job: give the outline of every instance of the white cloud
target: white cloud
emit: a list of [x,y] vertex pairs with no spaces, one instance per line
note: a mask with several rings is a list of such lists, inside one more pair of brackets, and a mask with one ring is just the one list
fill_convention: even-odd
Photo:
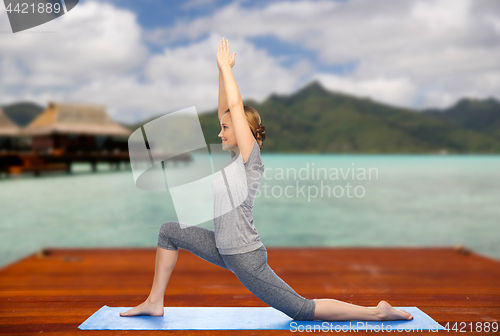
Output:
[[[218,72],[216,62],[216,47],[221,37],[229,35],[219,32],[213,32],[204,40],[181,47],[164,49],[162,53],[153,55],[148,53],[141,36],[142,32],[131,12],[115,8],[110,4],[88,1],[76,7],[65,16],[23,34],[5,35],[9,38],[0,41],[0,66],[8,71],[3,72],[0,84],[10,92],[10,100],[2,99],[2,104],[21,99],[32,100],[44,105],[50,100],[62,100],[86,103],[106,104],[110,115],[121,121],[132,122],[194,105],[200,113],[216,108],[218,96]],[[287,93],[296,89],[298,80],[312,71],[312,66],[305,60],[298,62],[291,70],[283,68],[274,58],[242,38],[235,38],[230,40],[232,50],[237,52],[233,73],[244,98],[263,99],[272,92]],[[23,84],[23,89],[13,93],[12,84]],[[4,23],[7,18],[2,17],[0,23]],[[56,33],[41,33],[49,30]]]
[[[112,73],[119,74],[138,66],[146,59],[148,51],[140,40],[140,26],[136,23],[135,15],[128,11],[118,9],[106,3],[101,4],[90,1],[76,7],[70,12],[57,19],[22,33],[9,35],[5,34],[0,41],[0,48],[2,57],[12,57],[22,62],[28,72],[67,76],[74,80],[91,79]],[[34,34],[40,31],[51,31],[55,33],[41,34]],[[6,14],[1,18],[6,21]]]
[[427,1],[417,1],[411,8],[410,13],[411,17],[423,22],[425,27],[430,30],[434,30],[438,33],[455,29],[462,29],[469,19],[469,15],[471,4],[470,0],[442,0],[433,2]]
[[[139,69],[147,59],[149,51],[140,39],[141,29],[137,22],[134,14],[129,11],[118,9],[110,5],[88,1],[76,7],[69,13],[57,19],[24,32],[13,34],[2,34],[0,41],[0,64],[4,67],[9,66],[7,78],[2,70],[2,91],[13,91],[7,85],[22,84],[22,89],[16,88],[15,99],[31,99],[42,104],[57,97],[64,99],[73,95],[76,89],[91,82],[97,82],[110,78],[120,79],[125,73]],[[0,27],[5,27],[8,23],[6,13],[1,13],[0,18]],[[94,96],[77,98],[81,101],[93,101]],[[2,98],[2,103],[9,102]]]
[[[173,49],[166,48],[162,53],[152,56],[144,67],[145,82],[141,83],[134,77],[122,78],[119,83],[112,83],[118,79],[96,82],[81,88],[73,94],[77,96],[97,97],[114,102],[113,106],[120,111],[120,120],[132,121],[137,118],[138,113],[143,116],[139,120],[145,117],[162,114],[195,105],[198,112],[203,112],[217,108],[218,92],[218,72],[216,60],[216,47],[220,39],[221,33],[213,33],[206,39],[200,42]],[[231,52],[237,51],[233,73],[240,91],[244,93],[244,98],[251,98],[260,101],[267,97],[270,92],[287,93],[294,90],[298,79],[311,71],[311,66],[307,61],[300,62],[291,70],[283,68],[271,57],[261,50],[256,49],[253,45],[242,39],[230,40]]]
[[[234,2],[207,16],[188,21],[180,21],[173,27],[148,31],[139,26],[134,13],[106,3],[89,1],[80,4],[63,17],[23,33],[0,35],[0,89],[3,93],[0,104],[28,98],[43,104],[52,99],[91,103],[105,103],[114,118],[130,122],[194,105],[200,113],[217,107],[218,73],[216,63],[216,45],[223,36],[229,39],[232,51],[237,51],[234,75],[243,98],[264,99],[271,93],[286,94],[294,91],[311,79],[318,79],[328,88],[403,106],[447,106],[464,96],[500,98],[500,2],[491,0],[416,0],[412,1],[370,0],[352,0],[344,2],[320,1],[293,1],[273,3],[257,8],[245,8]],[[269,55],[266,51],[249,42],[249,38],[267,35],[316,53],[319,61],[325,66],[354,61],[358,65],[352,73],[341,75],[317,71],[316,65],[304,58],[290,69],[284,68],[279,61],[287,57]],[[157,43],[162,51],[153,55],[146,46],[147,41]],[[0,12],[0,29],[9,30],[6,12]],[[181,42],[182,46],[170,47],[173,42]]]
[[416,95],[417,91],[416,87],[406,78],[385,78],[383,77],[367,79],[359,79],[326,74],[320,74],[314,77],[319,80],[327,89],[364,97],[370,97],[378,101],[401,106],[405,105]]
[[[235,37],[250,37],[271,35],[287,42],[316,52],[320,61],[326,64],[334,64],[357,61],[360,66],[346,78],[337,78],[335,86],[359,88],[361,94],[370,94],[370,87],[374,90],[372,98],[380,97],[380,85],[387,85],[386,101],[399,102],[408,106],[413,104],[417,97],[406,94],[401,98],[399,90],[394,90],[395,83],[407,92],[418,94],[423,106],[440,102],[440,106],[448,105],[463,96],[473,95],[477,97],[478,92],[500,98],[500,89],[496,79],[485,81],[491,85],[480,84],[479,88],[471,85],[483,82],[485,76],[500,78],[500,2],[491,0],[478,1],[466,0],[426,0],[404,1],[382,0],[352,0],[344,2],[326,2],[295,1],[272,3],[265,8],[247,9],[235,4],[225,7],[210,17],[202,17],[190,22],[181,22],[176,26],[155,32],[155,40],[164,43],[200,37],[208,30],[228,31]],[[331,78],[330,74],[316,74],[317,78]],[[465,80],[470,81],[462,85],[454,84]],[[449,97],[441,100],[435,100],[436,96]]]

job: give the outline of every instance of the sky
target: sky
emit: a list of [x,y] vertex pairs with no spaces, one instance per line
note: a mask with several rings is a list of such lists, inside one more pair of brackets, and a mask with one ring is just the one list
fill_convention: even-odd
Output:
[[231,53],[237,52],[233,72],[243,99],[249,98],[261,102],[271,94],[292,94],[312,81],[317,80],[328,90],[350,94],[397,106],[417,109],[449,107],[462,98],[500,98],[500,0],[354,0],[332,1],[264,1],[246,0],[226,1],[204,0],[171,1],[157,0],[82,0],[75,8],[59,18],[37,27],[13,35],[4,6],[0,5],[0,105],[29,100],[45,107],[49,101],[58,101],[93,104],[105,104],[112,118],[121,122],[132,123],[192,106],[200,113],[216,109],[218,97],[217,45],[223,37],[229,40]]

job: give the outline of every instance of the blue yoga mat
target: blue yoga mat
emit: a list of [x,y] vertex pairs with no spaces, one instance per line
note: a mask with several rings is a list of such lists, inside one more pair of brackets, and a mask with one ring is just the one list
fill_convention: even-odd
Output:
[[118,313],[127,311],[133,307],[111,307],[104,305],[77,328],[84,330],[255,330],[260,329],[300,331],[314,330],[319,331],[353,331],[357,330],[390,331],[406,330],[410,331],[425,330],[444,330],[444,328],[426,314],[416,307],[393,307],[397,309],[402,309],[412,314],[414,320],[380,321],[295,321],[282,312],[271,307],[164,307],[164,316],[156,317],[143,315],[127,317],[122,317]]

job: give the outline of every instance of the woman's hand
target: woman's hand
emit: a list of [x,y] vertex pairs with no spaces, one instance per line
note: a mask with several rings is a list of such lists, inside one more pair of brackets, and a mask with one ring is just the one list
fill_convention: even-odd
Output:
[[228,65],[232,68],[234,66],[235,62],[235,57],[236,53],[235,51],[231,57],[230,54],[230,50],[228,40],[227,40],[223,38],[220,42],[217,48],[217,65],[220,72],[222,71],[221,69],[223,65]]

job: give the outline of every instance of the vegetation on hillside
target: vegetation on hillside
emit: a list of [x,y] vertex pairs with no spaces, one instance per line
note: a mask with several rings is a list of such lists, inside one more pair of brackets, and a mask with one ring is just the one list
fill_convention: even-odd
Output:
[[[263,123],[266,127],[267,139],[264,143],[263,152],[305,153],[436,153],[440,152],[455,153],[500,153],[500,103],[494,99],[480,100],[463,99],[449,109],[416,111],[411,109],[395,107],[365,98],[359,98],[344,94],[327,91],[317,82],[312,82],[294,94],[288,95],[279,95],[273,94],[260,104],[251,100],[244,100],[245,104],[253,106],[259,111]],[[19,103],[3,107],[5,112],[12,120],[20,125],[25,125],[41,112],[42,108],[32,103]],[[207,144],[221,142],[217,135],[221,131],[216,109],[199,115],[200,120]],[[132,125],[122,125],[134,130],[158,116]]]

